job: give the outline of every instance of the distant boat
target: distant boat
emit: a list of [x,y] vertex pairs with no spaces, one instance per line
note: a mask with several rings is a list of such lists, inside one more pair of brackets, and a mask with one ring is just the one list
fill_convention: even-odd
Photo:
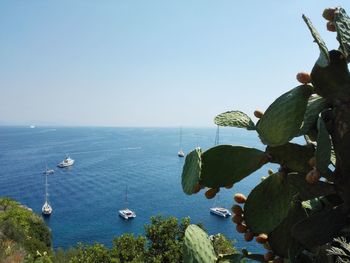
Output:
[[180,135],[179,148],[180,150],[178,152],[178,156],[180,157],[184,157],[185,155],[185,154],[182,148],[182,126],[180,129]]
[[30,125],[29,128],[33,128],[32,129],[36,127],[35,125]]
[[48,177],[46,173],[45,178],[45,202],[43,206],[42,207],[42,214],[46,216],[52,215],[51,214],[53,210],[49,203],[48,198],[48,188],[47,177]]
[[55,173],[54,172],[54,170],[49,168],[46,166],[46,168],[43,173],[43,174],[47,175]]
[[231,214],[228,209],[221,207],[214,207],[210,208],[210,213],[223,217],[226,217],[224,218],[231,216]]
[[118,211],[118,212],[120,216],[127,220],[130,219],[134,218],[136,217],[136,213],[133,211],[127,208],[128,204],[127,193],[128,195],[128,188],[126,185],[125,202],[125,207],[127,207]]
[[75,161],[72,159],[67,155],[63,161],[57,165],[57,167],[62,168],[68,167],[73,165]]

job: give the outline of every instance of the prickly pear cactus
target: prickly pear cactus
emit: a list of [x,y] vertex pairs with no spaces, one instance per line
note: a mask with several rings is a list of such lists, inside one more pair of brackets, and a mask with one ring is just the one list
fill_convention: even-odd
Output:
[[217,257],[214,250],[212,243],[207,235],[202,229],[195,225],[189,225],[185,232],[183,252],[184,261],[188,263],[213,263],[217,261]]
[[[243,234],[246,242],[254,240],[267,250],[264,255],[254,255],[245,250],[239,255],[226,255],[217,257],[217,262],[235,262],[239,259],[246,258],[262,262],[281,262],[285,260],[292,263],[305,262],[350,262],[348,251],[350,246],[350,72],[347,64],[350,60],[350,19],[343,8],[338,7],[325,9],[322,15],[327,21],[326,26],[328,30],[335,33],[340,45],[339,49],[329,50],[309,18],[303,15],[303,19],[319,49],[320,53],[310,74],[303,72],[297,74],[297,80],[303,84],[282,95],[273,102],[264,113],[255,110],[254,114],[259,120],[255,125],[248,115],[239,111],[230,111],[217,115],[214,121],[216,125],[243,128],[257,132],[263,144],[267,145],[264,151],[240,146],[220,145],[203,152],[196,150],[186,159],[182,177],[183,191],[188,194],[196,193],[206,186],[211,188],[204,193],[207,198],[212,198],[223,187],[228,188],[269,163],[279,164],[278,172],[268,171],[268,175],[264,174],[246,198],[243,194],[235,193],[234,198],[236,203],[232,207],[233,216],[232,220],[236,225],[237,232]],[[206,236],[191,227],[188,232],[197,237],[187,239],[186,262],[215,262],[204,261],[202,249],[206,251],[211,250],[208,242],[199,245],[198,239],[206,241]],[[305,142],[298,144],[291,140],[299,136],[304,136]],[[212,260],[216,257],[209,253]]]

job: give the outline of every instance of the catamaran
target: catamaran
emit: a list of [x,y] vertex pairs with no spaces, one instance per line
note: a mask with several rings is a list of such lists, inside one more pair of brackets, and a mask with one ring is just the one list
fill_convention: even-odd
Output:
[[136,213],[128,208],[127,209],[128,203],[127,195],[128,193],[128,188],[126,185],[125,205],[126,208],[119,210],[118,212],[120,216],[127,220],[130,219],[134,218],[136,217]]
[[53,210],[49,203],[48,198],[48,188],[47,177],[48,177],[46,173],[45,178],[45,202],[43,206],[42,207],[42,214],[46,216],[52,215],[51,214]]

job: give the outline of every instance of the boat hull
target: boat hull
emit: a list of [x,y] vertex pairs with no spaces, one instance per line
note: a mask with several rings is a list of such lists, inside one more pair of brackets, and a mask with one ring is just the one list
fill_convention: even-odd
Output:
[[211,208],[210,210],[210,214],[211,213],[218,216],[223,217],[225,217],[226,218],[231,216],[231,214],[227,209],[223,208]]

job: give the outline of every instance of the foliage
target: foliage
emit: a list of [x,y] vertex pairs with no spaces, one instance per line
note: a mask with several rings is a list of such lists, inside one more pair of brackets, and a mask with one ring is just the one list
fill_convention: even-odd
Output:
[[[338,50],[329,50],[308,17],[302,16],[321,53],[310,74],[302,72],[297,74],[297,80],[302,84],[281,95],[269,106],[265,112],[255,111],[254,115],[259,119],[255,124],[248,115],[240,111],[229,111],[215,116],[214,123],[220,126],[228,126],[256,131],[263,144],[267,145],[265,151],[240,146],[220,145],[204,151],[198,147],[186,157],[182,177],[182,184],[185,194],[195,194],[205,187],[210,188],[205,194],[207,198],[213,198],[222,186],[228,188],[259,169],[267,163],[278,163],[280,167],[276,173],[271,171],[250,193],[247,198],[240,194],[235,195],[235,201],[240,204],[244,203],[244,208],[235,205],[232,209],[234,213],[233,221],[237,224],[237,232],[244,233],[246,241],[250,241],[256,236],[256,242],[263,244],[268,251],[265,255],[253,255],[244,249],[240,255],[233,251],[226,251],[215,258],[212,254],[206,235],[192,226],[186,232],[184,250],[186,254],[185,262],[198,262],[208,255],[205,262],[239,262],[242,258],[246,258],[263,262],[272,260],[278,262],[284,258],[291,262],[348,262],[349,255],[350,175],[350,99],[350,75],[347,63],[350,61],[350,19],[343,8],[338,7],[324,10],[323,16],[327,21],[327,29],[336,33],[340,46]],[[297,136],[304,136],[306,143],[302,145],[289,142]]]
[[113,241],[113,247],[111,250],[111,257],[115,259],[119,259],[121,263],[122,262],[134,262],[132,263],[140,262],[144,262],[145,258],[146,244],[146,239],[144,236],[140,236],[136,237],[132,234],[124,234],[119,237],[115,238]]

